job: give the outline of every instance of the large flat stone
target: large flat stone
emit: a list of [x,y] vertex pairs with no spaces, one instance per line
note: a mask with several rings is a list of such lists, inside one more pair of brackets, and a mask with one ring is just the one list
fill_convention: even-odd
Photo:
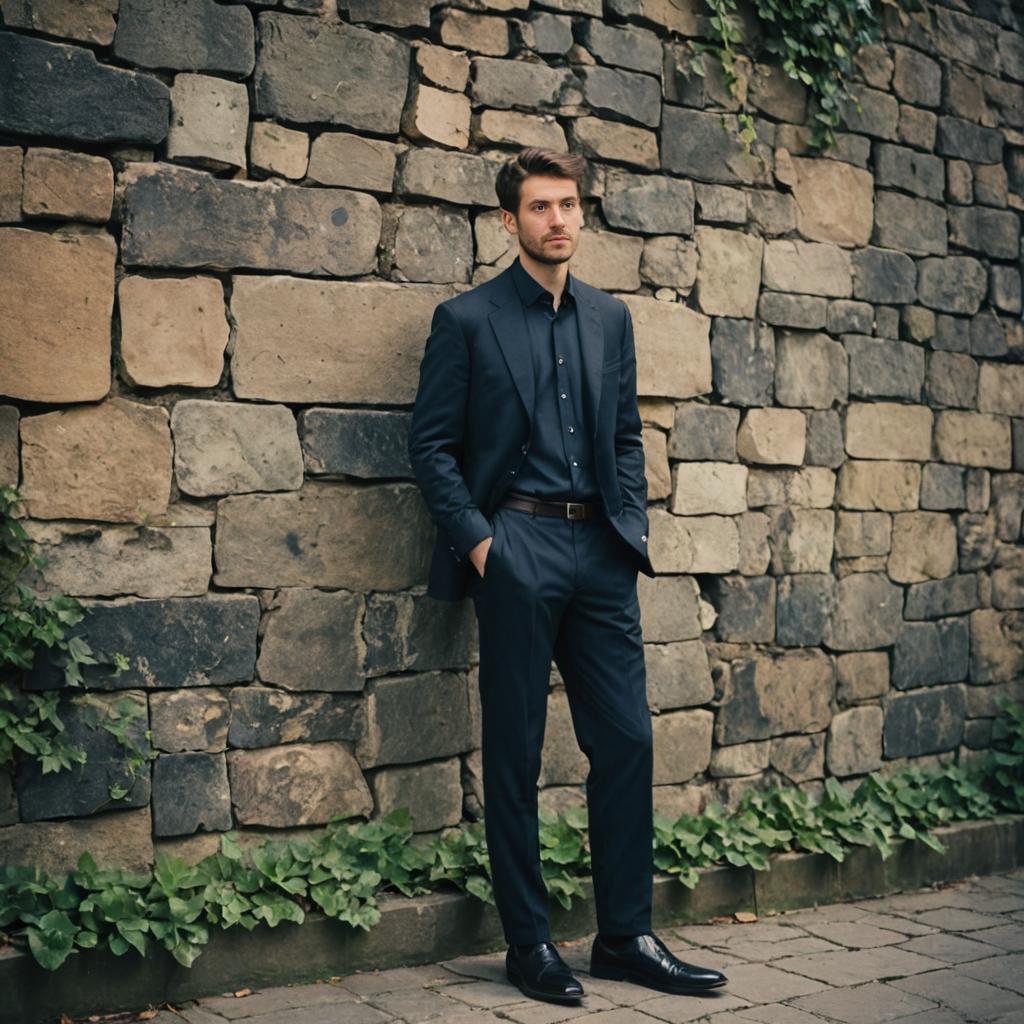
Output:
[[[922,470],[918,463],[892,460],[847,459],[840,468],[838,479],[838,499],[841,507],[847,509],[880,510],[888,512],[897,511],[910,511],[918,508],[921,489]],[[858,554],[886,555],[888,549],[887,545],[884,550],[863,551]],[[884,540],[888,546],[888,533]]]
[[214,752],[226,749],[232,709],[229,697],[230,690],[207,687],[195,687],[185,689],[156,691],[150,694],[150,720],[154,746],[160,751],[174,753],[186,751],[199,751]]
[[1019,682],[1024,676],[1024,611],[1001,611],[990,608],[980,608],[970,614],[970,681],[983,684]]
[[294,694],[272,687],[249,685],[230,688],[230,723],[227,740],[231,747],[244,749],[261,748],[298,741],[309,742],[333,740],[357,741],[366,730],[365,702],[356,695],[325,693]]
[[410,44],[391,35],[337,22],[276,12],[264,12],[258,18],[260,45],[254,75],[256,112],[284,122],[339,124],[372,132],[397,134],[409,82]]
[[731,663],[725,687],[725,694],[715,722],[715,738],[718,743],[727,744],[763,739],[787,733],[816,733],[828,727],[832,715],[831,706],[835,690],[835,674],[831,659],[821,650],[792,651],[776,657],[739,658]]
[[405,764],[467,752],[473,745],[473,733],[467,681],[464,675],[444,672],[429,672],[405,676],[383,677],[368,683],[367,712],[367,732],[357,749],[358,760],[364,768],[388,764]]
[[720,515],[678,516],[664,509],[652,509],[649,515],[651,529],[650,558],[657,571],[671,573],[718,573],[737,570],[740,555],[737,517]]
[[43,519],[71,518],[140,523],[167,510],[171,486],[171,437],[166,409],[115,397],[97,405],[87,405],[21,419],[23,490],[30,516]]
[[342,742],[296,743],[256,750],[229,750],[227,756],[231,798],[236,820],[243,825],[263,825],[277,828],[325,823],[337,815],[369,815],[372,809],[372,797],[355,759]]
[[236,397],[300,403],[413,403],[422,351],[435,305],[455,294],[452,287],[382,283],[319,282],[294,278],[236,276],[230,307],[238,328],[232,360],[232,381]]
[[106,47],[112,42],[115,31],[119,0],[90,0],[90,2],[69,4],[58,0],[0,0],[0,9],[5,25]]
[[825,636],[825,643],[835,650],[867,650],[891,645],[898,637],[901,627],[902,589],[894,584],[883,573],[863,572],[847,576],[837,581],[835,610],[827,625]]
[[461,667],[473,662],[476,653],[477,637],[472,607],[468,603],[448,602],[442,605],[421,593],[399,593],[395,594],[373,594],[368,597],[365,620],[361,624],[367,650],[366,674],[372,676],[406,671]]
[[713,713],[705,709],[691,709],[654,716],[651,721],[653,744],[653,781],[655,786],[666,784],[686,782],[699,773],[707,770],[710,762],[712,749]]
[[461,763],[459,757],[446,760],[417,765],[390,767],[374,773],[370,783],[374,794],[377,815],[383,816],[398,808],[404,807],[409,809],[415,832],[427,832],[458,824],[462,816],[463,804],[463,791],[461,781]]
[[362,633],[365,601],[362,595],[342,591],[332,592],[287,587],[276,592],[268,603],[257,668],[260,680],[291,691],[361,691],[365,680],[366,645]]
[[205,173],[163,164],[129,163],[118,181],[123,217],[122,253],[125,264],[139,266],[245,268],[289,271],[317,276],[351,276],[375,271],[382,219],[379,202],[367,194],[340,189],[304,188],[272,182],[218,180]]
[[772,327],[758,321],[740,318],[715,317],[711,345],[714,387],[724,399],[734,406],[763,406],[772,404],[775,372],[775,336]]
[[931,438],[934,416],[932,410],[924,405],[889,402],[852,402],[848,407],[846,417],[846,453],[854,458],[865,459],[927,461],[931,455]]
[[770,154],[763,143],[755,144],[753,153],[748,153],[739,137],[739,126],[735,115],[694,110],[663,104],[661,122],[662,141],[661,158],[664,169],[678,176],[724,183],[770,184]]
[[1008,470],[1012,464],[1012,444],[1009,417],[994,414],[955,410],[940,410],[937,414],[935,429],[935,444],[940,460],[963,465]]
[[51,403],[93,401],[103,398],[110,389],[111,318],[117,245],[108,235],[52,234],[15,228],[0,229],[0,322],[5,325],[0,337],[0,394],[25,400]]
[[870,239],[873,221],[873,177],[868,171],[838,160],[792,157],[791,161],[798,177],[792,191],[796,202],[798,231],[807,240],[849,246],[865,246]]
[[192,387],[216,387],[224,368],[224,354],[229,340],[230,326],[225,315],[223,285],[214,277],[197,275],[189,278],[157,278],[129,275],[121,278],[118,287],[118,305],[121,321],[120,355],[123,365],[122,373],[130,383],[147,387],[182,385]]
[[920,303],[928,308],[950,313],[973,314],[977,312],[987,291],[987,276],[983,265],[971,256],[949,256],[945,257],[929,257],[918,262],[918,280],[917,284]]
[[623,295],[622,299],[627,304],[633,319],[637,364],[637,390],[640,395],[686,398],[711,392],[710,318],[679,303],[671,303],[640,296]]
[[708,703],[714,696],[714,688],[705,647],[702,640],[694,639],[674,643],[645,645],[648,700],[650,706],[662,711],[683,707]]
[[99,64],[91,50],[8,32],[0,32],[0,131],[36,136],[47,136],[93,143],[118,142],[157,144],[166,137],[169,121],[169,90],[156,77]]
[[76,220],[104,224],[111,217],[114,180],[111,163],[105,158],[46,147],[33,147],[26,152],[23,165],[23,185],[22,208],[25,214],[53,219]]
[[81,853],[89,852],[100,867],[120,866],[132,870],[144,870],[152,865],[154,857],[150,809],[148,805],[140,808],[112,810],[85,818],[17,824],[0,830],[0,863],[12,865],[33,865],[55,877],[75,870]]
[[954,518],[945,513],[934,511],[899,512],[893,517],[891,547],[887,567],[890,578],[897,582],[914,583],[951,576],[957,569],[957,533]]
[[779,405],[802,408],[832,409],[834,403],[844,403],[848,400],[849,384],[848,358],[843,346],[823,332],[795,331],[782,330],[776,333],[775,348],[776,369],[775,378],[775,398]]
[[[113,733],[97,724],[117,706],[127,703],[128,713],[120,712],[121,724],[131,745],[141,750],[149,748],[146,736],[148,721],[146,696],[138,690],[109,695],[78,695],[69,697],[60,711],[66,740],[86,751],[87,761],[63,771],[43,773],[39,761],[26,757],[21,757],[15,777],[21,819],[26,822],[65,817],[85,817],[102,811],[130,807],[146,807],[150,801],[150,763],[146,761],[132,769],[125,749]],[[110,787],[121,786],[128,791],[120,798],[111,796]],[[98,709],[86,704],[86,700],[98,702]]]
[[212,561],[210,529],[204,526],[161,527],[139,526],[97,526],[93,524],[28,521],[24,524],[27,533],[48,562],[41,574],[32,569],[22,577],[22,582],[39,593],[58,592],[82,597],[127,594],[155,598],[205,595],[209,587]]
[[629,174],[619,171],[609,173],[601,210],[610,227],[655,235],[689,235],[693,233],[694,191],[692,183],[665,176]]
[[138,66],[190,71],[209,71],[244,77],[252,71],[254,62],[254,29],[251,13],[242,5],[218,3],[214,0],[120,0],[113,50],[118,58]]
[[175,478],[181,490],[188,494],[202,496],[257,491],[297,490],[303,483],[303,462],[294,413],[285,406],[183,399],[175,404],[171,418],[174,441]]
[[401,590],[425,580],[432,540],[430,519],[417,489],[411,485],[355,486],[308,481],[300,491],[271,495],[242,495],[225,498],[218,505],[215,583],[229,587],[318,586],[356,590]]
[[563,104],[575,105],[582,102],[581,82],[569,68],[552,68],[543,63],[521,60],[512,60],[481,56],[472,59],[473,75],[472,91],[474,100],[483,107],[504,108],[520,107],[535,110],[556,110]]
[[784,292],[848,298],[853,292],[851,257],[848,251],[833,244],[818,242],[805,242],[798,239],[780,239],[767,241],[764,251],[763,278],[765,287]]
[[498,201],[494,186],[496,175],[500,165],[494,158],[473,154],[431,148],[410,148],[398,156],[397,194],[444,199],[452,204],[497,207]]
[[336,476],[347,475],[363,478],[386,477],[413,477],[407,447],[411,413],[380,410],[357,410],[322,408],[312,408],[301,411],[299,418],[299,433],[306,469],[311,474]]
[[954,684],[901,694],[888,696],[883,702],[885,717],[883,737],[886,758],[923,755],[956,748],[962,737],[966,710],[964,686]]
[[[86,684],[94,688],[113,689],[135,688],[140,689],[217,686],[239,682],[253,680],[260,613],[259,601],[254,595],[213,593],[200,598],[172,598],[160,600],[117,599],[112,601],[83,601],[88,614],[73,632],[86,636],[99,665],[82,667]],[[130,664],[116,679],[109,676],[116,651],[125,654]]]
[[756,314],[758,295],[761,281],[764,244],[762,240],[744,232],[701,225],[695,231],[700,261],[696,283],[696,297],[700,310],[707,315],[751,318]]
[[920,686],[965,681],[968,674],[969,623],[965,617],[953,617],[934,622],[909,622],[904,624],[893,651],[892,683],[897,689],[905,690]]
[[233,825],[225,753],[184,752],[172,754],[161,754],[153,764],[152,800],[154,835],[159,836],[189,835],[198,831],[221,832],[231,829]]

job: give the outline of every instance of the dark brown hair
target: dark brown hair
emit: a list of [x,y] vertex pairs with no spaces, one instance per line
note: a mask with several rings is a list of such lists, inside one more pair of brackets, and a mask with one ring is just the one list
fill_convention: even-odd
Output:
[[503,164],[497,173],[495,187],[501,208],[517,216],[521,198],[521,188],[524,178],[533,175],[546,175],[574,180],[578,192],[582,192],[581,183],[587,168],[587,161],[583,156],[540,147],[527,147]]

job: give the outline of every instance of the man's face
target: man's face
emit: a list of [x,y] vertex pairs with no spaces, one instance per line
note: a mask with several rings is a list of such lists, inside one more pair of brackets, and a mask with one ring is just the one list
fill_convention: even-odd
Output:
[[510,232],[518,234],[520,246],[531,257],[540,263],[557,264],[569,261],[578,246],[582,221],[582,214],[577,186],[572,179],[541,175],[530,175],[522,183],[518,217],[514,217],[506,211],[502,211],[503,221]]

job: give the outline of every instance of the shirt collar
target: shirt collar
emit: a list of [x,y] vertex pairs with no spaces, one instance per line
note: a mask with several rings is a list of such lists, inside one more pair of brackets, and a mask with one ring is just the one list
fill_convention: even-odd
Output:
[[[553,295],[542,285],[523,267],[520,259],[517,255],[512,265],[512,274],[521,299],[524,305],[529,306],[546,295],[553,301]],[[577,297],[574,275],[567,271],[566,283],[563,293],[563,301],[567,294],[575,301]]]

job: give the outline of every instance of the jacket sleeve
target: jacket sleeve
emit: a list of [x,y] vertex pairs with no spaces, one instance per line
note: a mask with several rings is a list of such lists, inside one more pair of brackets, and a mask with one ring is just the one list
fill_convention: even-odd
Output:
[[636,520],[637,540],[643,542],[648,532],[647,503],[647,487],[642,432],[642,422],[639,414],[637,394],[637,373],[633,322],[629,307],[623,303],[625,319],[619,380],[619,391],[615,437],[616,466],[623,502],[623,515]]
[[493,533],[489,522],[473,501],[461,472],[470,378],[470,359],[468,346],[457,317],[444,302],[435,309],[419,372],[419,382],[408,439],[408,453],[414,474],[433,521],[447,537],[454,557],[459,561],[482,540]]

